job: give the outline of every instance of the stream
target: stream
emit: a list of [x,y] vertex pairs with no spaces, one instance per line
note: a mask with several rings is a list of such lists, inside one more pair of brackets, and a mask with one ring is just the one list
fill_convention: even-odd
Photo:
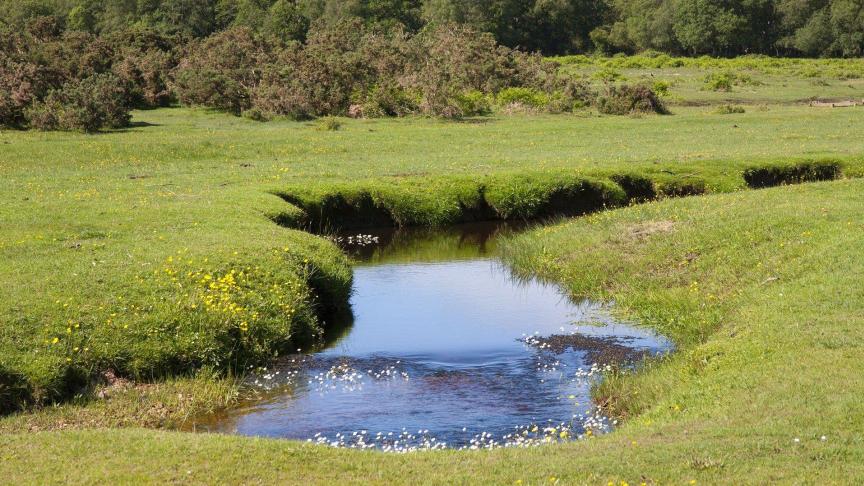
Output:
[[352,320],[333,327],[340,330],[317,349],[282,358],[274,367],[251,378],[249,384],[259,391],[259,397],[196,424],[195,430],[304,440],[338,447],[371,448],[400,452],[424,449],[453,448],[475,449],[508,446],[526,446],[577,439],[588,431],[599,433],[614,427],[590,400],[590,386],[611,363],[630,363],[645,355],[669,351],[670,343],[649,331],[613,320],[603,306],[592,302],[572,302],[558,287],[535,280],[515,279],[496,257],[496,239],[520,228],[485,222],[439,230],[385,230],[340,238],[339,244],[355,258]]

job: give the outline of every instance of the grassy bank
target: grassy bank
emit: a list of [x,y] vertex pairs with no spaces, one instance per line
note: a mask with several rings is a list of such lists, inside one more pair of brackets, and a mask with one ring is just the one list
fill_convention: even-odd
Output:
[[645,372],[612,380],[597,392],[613,398],[614,412],[632,417],[616,433],[578,443],[528,450],[465,454],[449,452],[401,456],[331,450],[284,441],[135,430],[105,430],[0,436],[4,460],[0,465],[3,476],[16,482],[177,481],[204,483],[217,476],[222,482],[469,483],[569,484],[617,482],[660,484],[714,483],[763,484],[767,482],[854,483],[864,478],[864,447],[860,435],[864,411],[858,398],[864,390],[859,352],[864,314],[858,283],[864,273],[860,242],[864,236],[864,181],[852,180],[671,200],[596,214],[519,236],[508,244],[505,254],[518,270],[560,281],[575,294],[616,300],[621,311],[663,331],[677,341],[681,351]]

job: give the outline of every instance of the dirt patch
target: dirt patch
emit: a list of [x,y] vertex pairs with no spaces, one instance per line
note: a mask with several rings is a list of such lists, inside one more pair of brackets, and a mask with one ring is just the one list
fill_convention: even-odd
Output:
[[814,100],[809,103],[809,107],[834,108],[851,107],[860,106],[864,105],[864,100]]
[[96,392],[96,396],[101,399],[109,398],[112,395],[133,388],[134,384],[125,378],[119,377],[111,370],[107,370],[102,373],[102,384]]
[[629,227],[627,233],[631,238],[638,239],[644,239],[654,234],[671,232],[675,228],[676,223],[672,221],[652,221],[650,222],[642,223]]
[[532,337],[523,341],[530,346],[557,354],[561,354],[569,349],[586,352],[586,362],[604,365],[609,364],[623,364],[637,362],[650,355],[650,351],[631,347],[614,338],[591,336],[577,333],[568,335],[553,335],[545,337]]

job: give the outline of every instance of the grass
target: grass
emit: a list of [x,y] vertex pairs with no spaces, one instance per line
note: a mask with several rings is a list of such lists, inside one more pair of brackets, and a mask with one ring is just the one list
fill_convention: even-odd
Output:
[[703,57],[695,58],[678,58],[660,54],[617,57],[564,56],[552,59],[562,65],[562,70],[598,86],[611,79],[617,82],[644,82],[650,85],[662,83],[671,87],[665,101],[673,106],[698,106],[722,104],[766,105],[802,103],[813,99],[838,100],[860,99],[864,80],[864,64],[861,60],[819,59],[782,59],[759,56],[745,56],[731,59]]
[[[747,187],[834,177],[835,162],[846,178],[864,176],[863,122],[857,108],[825,109],[790,103],[798,99],[847,96],[858,61],[771,62],[699,60],[700,64],[653,67],[639,57],[566,62],[589,78],[596,68],[620,70],[625,77],[667,78],[673,116],[612,117],[585,110],[573,115],[524,114],[448,122],[426,119],[335,120],[339,130],[319,130],[316,122],[254,121],[190,108],[135,112],[133,128],[96,135],[0,131],[0,259],[0,409],[28,409],[0,420],[0,473],[15,482],[176,481],[354,481],[403,482],[409,477],[442,482],[582,482],[698,479],[758,483],[783,479],[838,482],[861,476],[860,407],[853,399],[861,385],[854,352],[862,309],[854,278],[860,276],[861,182],[855,180],[745,192]],[[310,340],[324,328],[330,312],[347,298],[351,279],[349,261],[326,240],[273,223],[307,224],[327,201],[352,208],[371,206],[390,222],[435,226],[485,216],[516,219],[549,215],[588,201],[591,209],[624,205],[647,189],[663,195],[712,194],[605,212],[532,232],[509,243],[505,251],[517,270],[560,281],[577,294],[615,300],[619,310],[663,331],[680,345],[680,353],[634,376],[611,376],[596,393],[611,413],[630,418],[623,430],[602,439],[538,450],[472,454],[438,453],[407,458],[318,449],[289,442],[115,428],[124,427],[180,428],[190,415],[227,406],[238,396],[232,376]],[[726,93],[703,90],[706,70],[747,69],[754,82]],[[744,113],[719,117],[710,106],[731,103],[748,106]],[[806,72],[814,66],[834,76],[828,83],[811,83]],[[102,376],[106,370],[133,381],[120,389]]]
[[864,181],[853,180],[672,200],[598,214],[520,236],[509,243],[508,257],[519,269],[563,281],[574,293],[616,299],[621,309],[668,333],[682,347],[679,353],[643,373],[625,377],[598,392],[618,393],[624,406],[641,413],[613,434],[573,444],[522,451],[504,450],[467,454],[448,452],[402,456],[330,450],[286,441],[137,430],[90,430],[1,436],[3,476],[17,481],[128,482],[139,480],[202,483],[217,477],[223,482],[468,483],[549,484],[553,477],[562,484],[601,483],[711,483],[762,484],[767,482],[852,483],[864,477],[864,449],[859,432],[864,409],[857,397],[864,391],[858,348],[862,338],[862,302],[856,284],[864,270],[860,254]]
[[[104,368],[146,380],[201,366],[236,369],[261,363],[319,332],[321,304],[344,300],[351,280],[347,263],[333,246],[306,233],[279,228],[269,218],[300,213],[274,192],[327,193],[335,184],[364,189],[364,180],[390,195],[391,213],[410,223],[445,223],[454,220],[454,200],[478,195],[477,181],[487,180],[485,199],[505,217],[542,216],[558,193],[581,195],[584,181],[601,188],[589,207],[624,202],[610,177],[625,173],[639,174],[675,189],[676,181],[702,180],[710,193],[744,188],[741,172],[751,166],[831,158],[841,161],[845,175],[861,175],[864,144],[858,136],[862,122],[855,111],[824,111],[801,107],[780,107],[771,111],[740,115],[732,126],[724,117],[707,117],[699,110],[683,109],[676,116],[641,118],[560,116],[518,116],[482,119],[480,123],[447,123],[428,119],[345,121],[340,132],[316,131],[314,123],[272,122],[265,124],[202,111],[175,108],[135,113],[136,128],[92,136],[60,133],[4,132],[0,137],[4,149],[0,165],[4,228],[0,241],[3,265],[0,314],[0,375],[6,384],[0,392],[3,404],[43,403],[66,397]],[[210,279],[227,278],[231,271],[244,271],[243,280],[211,289]],[[281,294],[262,297],[260,291],[276,282],[292,282]]]

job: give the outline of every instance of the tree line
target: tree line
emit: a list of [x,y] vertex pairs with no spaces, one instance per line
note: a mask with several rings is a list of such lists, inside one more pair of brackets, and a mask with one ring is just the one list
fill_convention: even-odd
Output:
[[750,53],[795,56],[861,56],[864,51],[864,0],[0,0],[0,24],[19,29],[38,17],[52,17],[66,30],[105,35],[135,27],[153,29],[167,35],[201,38],[238,26],[279,40],[304,42],[315,25],[334,25],[350,18],[381,29],[397,26],[412,34],[435,25],[455,23],[492,35],[497,42],[508,47],[550,55],[587,52],[628,53],[651,49],[672,54],[730,56]]

